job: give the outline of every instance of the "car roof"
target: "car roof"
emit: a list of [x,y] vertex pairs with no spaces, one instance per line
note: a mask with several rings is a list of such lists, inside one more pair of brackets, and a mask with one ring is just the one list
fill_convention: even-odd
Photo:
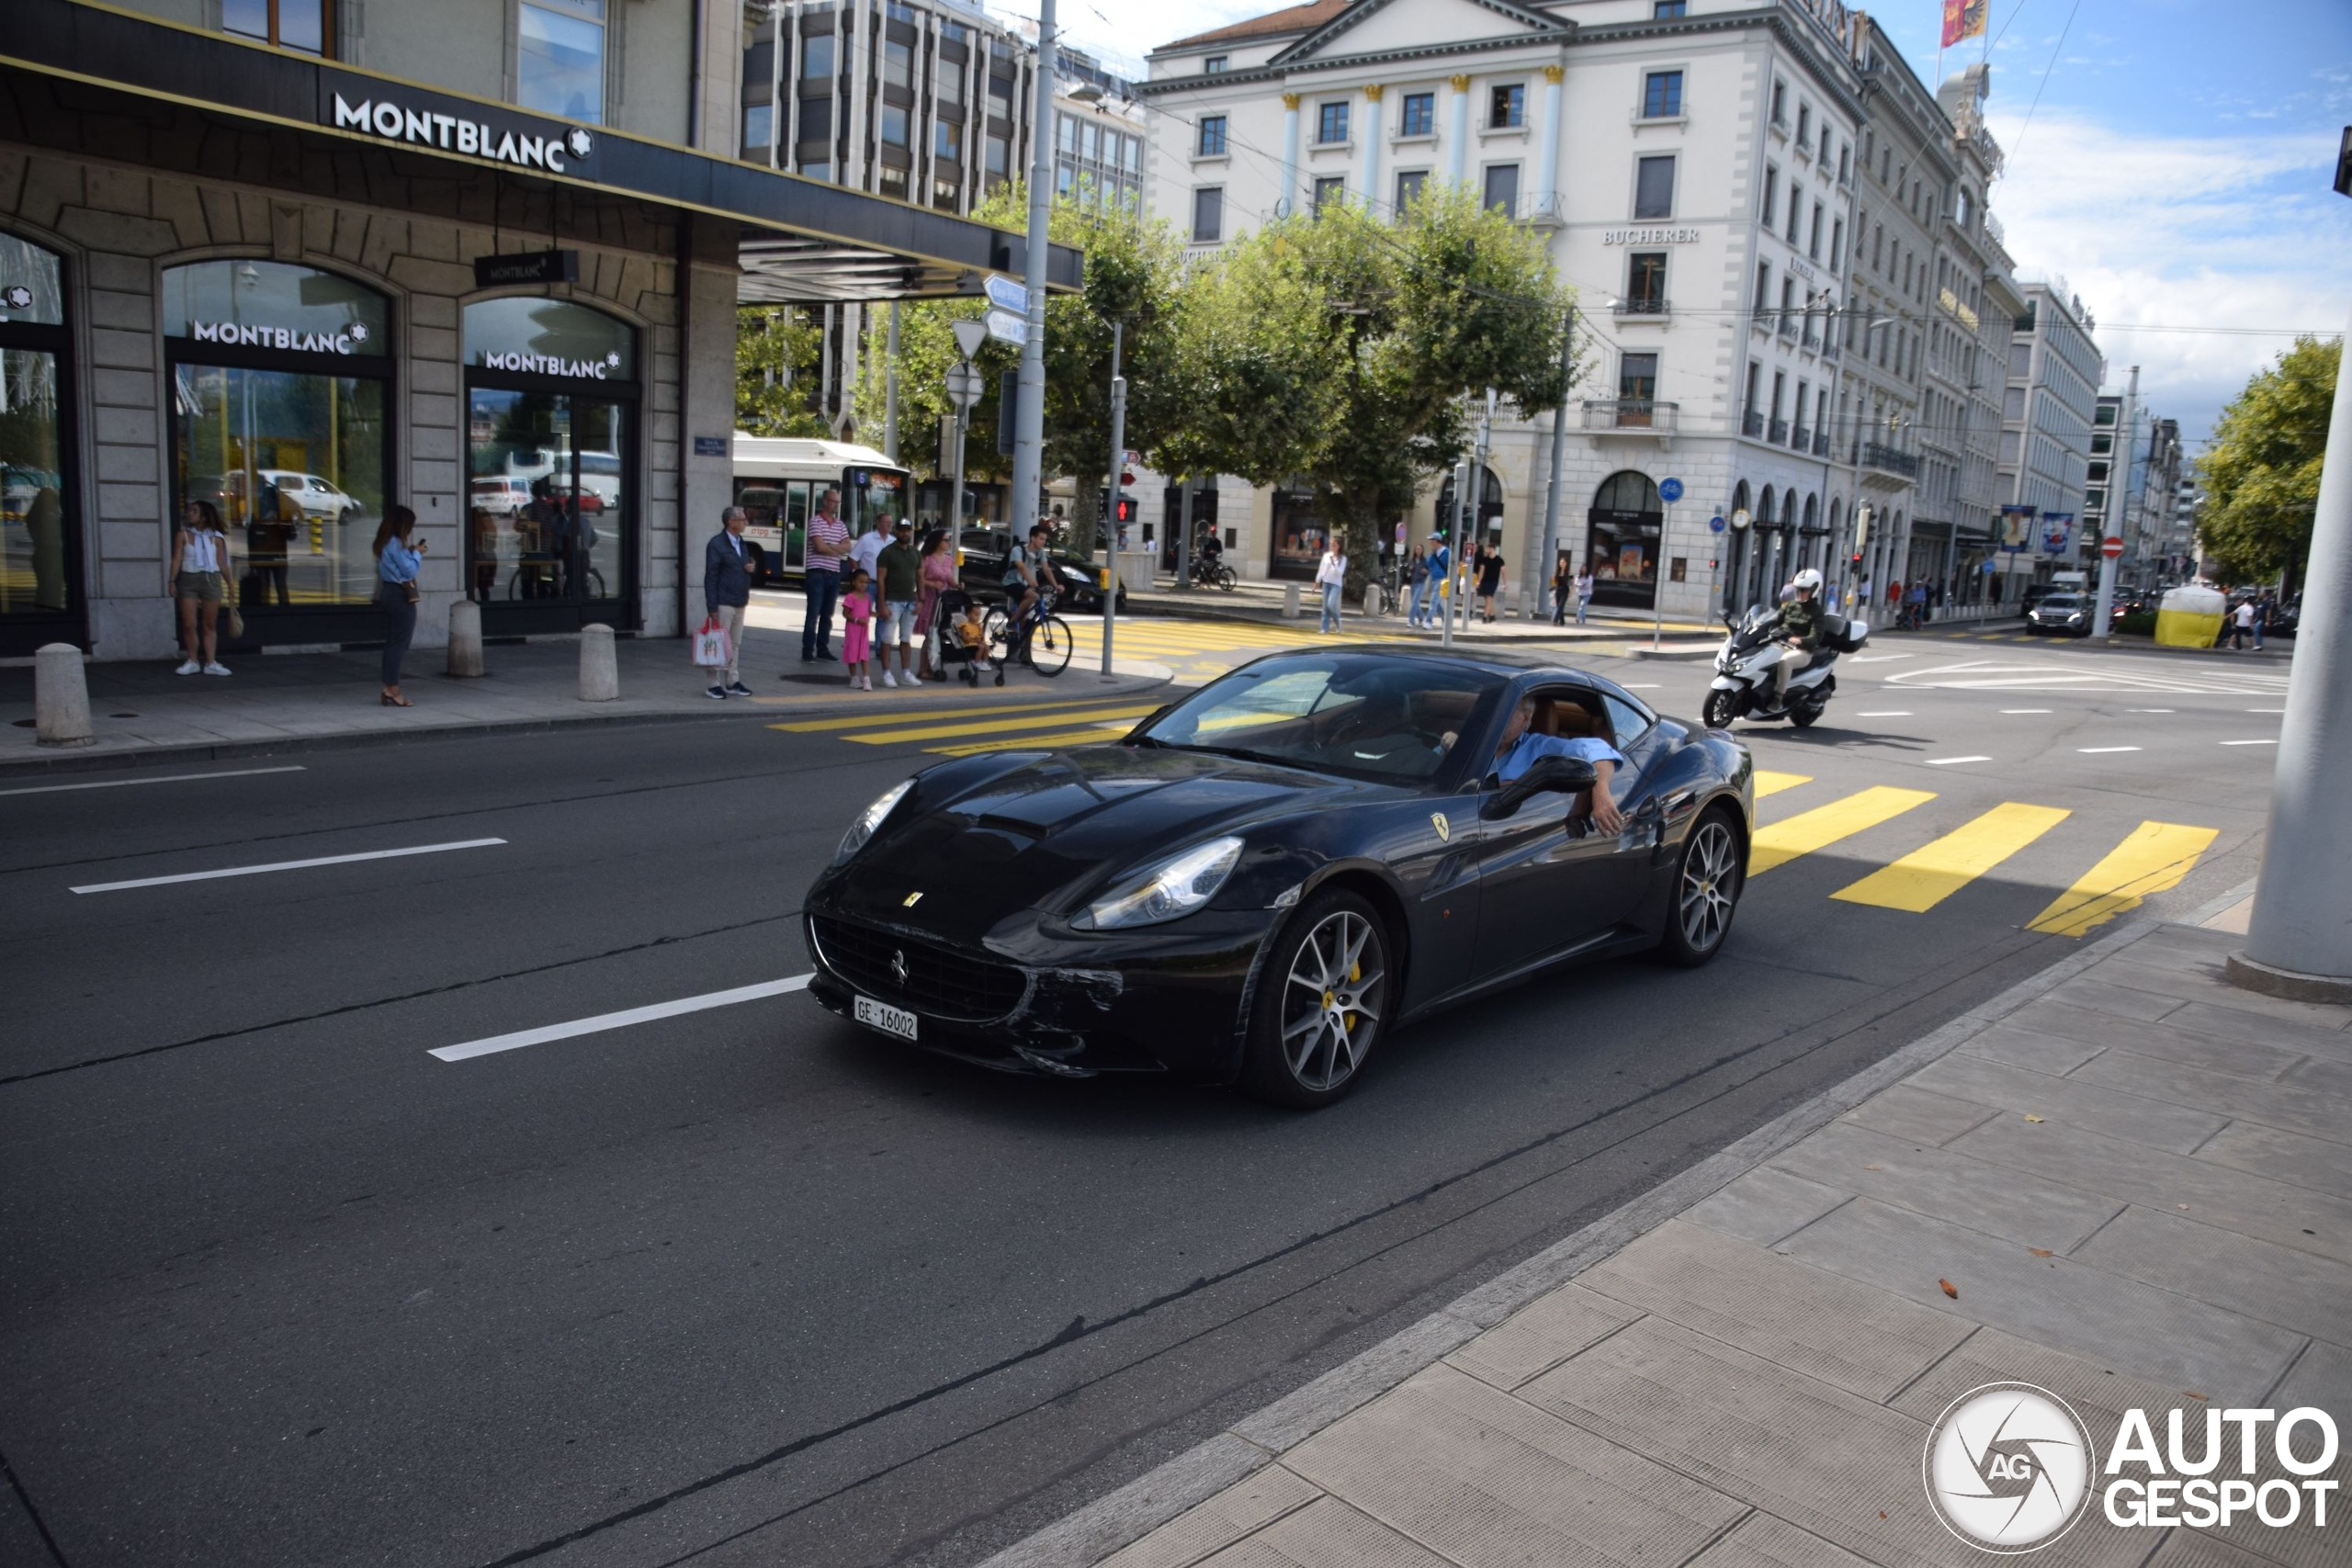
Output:
[[1533,677],[1577,681],[1623,695],[1638,705],[1647,708],[1611,679],[1565,662],[1546,653],[1486,647],[1448,649],[1440,647],[1399,649],[1393,645],[1372,643],[1342,643],[1277,650],[1266,655],[1336,652],[1378,656],[1401,661],[1469,668],[1514,681]]

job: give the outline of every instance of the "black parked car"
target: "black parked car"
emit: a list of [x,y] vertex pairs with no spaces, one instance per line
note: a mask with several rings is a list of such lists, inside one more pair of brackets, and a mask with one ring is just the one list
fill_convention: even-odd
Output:
[[[1116,1070],[1163,1071],[1247,1087],[1280,1104],[1318,1106],[1347,1092],[1383,1031],[1569,960],[1654,948],[1680,964],[1702,964],[1722,947],[1745,880],[1754,797],[1748,752],[1728,735],[1660,716],[1612,682],[1531,655],[1343,647],[1263,657],[1160,710],[1118,742],[1074,749],[996,751],[939,763],[889,790],[859,817],[804,901],[814,997],[842,1016],[930,1048],[1005,1069],[1077,1076]],[[1490,774],[1507,726],[1526,698],[1539,733],[1597,731],[1628,759],[1614,784],[1623,830],[1601,834],[1586,815],[1593,765],[1553,756],[1506,786]]]
[[[967,528],[960,532],[958,542],[964,556],[958,580],[967,590],[1000,593],[1010,544],[1009,536],[991,529]],[[1047,556],[1057,580],[1059,606],[1065,610],[1093,614],[1102,611],[1103,595],[1100,583],[1101,568],[1080,555],[1050,548]],[[1122,586],[1117,603],[1122,612],[1127,607],[1127,592]]]

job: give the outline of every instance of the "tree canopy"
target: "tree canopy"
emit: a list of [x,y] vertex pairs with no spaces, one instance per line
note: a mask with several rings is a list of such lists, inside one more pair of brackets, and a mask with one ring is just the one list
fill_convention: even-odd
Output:
[[2195,465],[2204,494],[2198,523],[2199,541],[2224,578],[2245,582],[2271,580],[2284,569],[2299,573],[2310,548],[2324,449],[2342,354],[2342,341],[2303,336],[2279,355],[2278,364],[2256,374],[2222,415],[2206,455]]
[[821,326],[792,307],[761,306],[740,309],[737,313],[736,373],[736,428],[751,434],[768,437],[820,437],[830,434],[813,396],[823,334]]

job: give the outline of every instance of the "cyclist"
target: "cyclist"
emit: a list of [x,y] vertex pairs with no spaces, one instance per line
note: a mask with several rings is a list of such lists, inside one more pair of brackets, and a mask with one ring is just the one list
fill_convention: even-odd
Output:
[[1016,648],[1022,640],[1024,629],[1044,591],[1049,526],[1041,521],[1031,527],[1025,546],[1017,540],[1009,551],[1001,581],[1009,598],[1010,637]]

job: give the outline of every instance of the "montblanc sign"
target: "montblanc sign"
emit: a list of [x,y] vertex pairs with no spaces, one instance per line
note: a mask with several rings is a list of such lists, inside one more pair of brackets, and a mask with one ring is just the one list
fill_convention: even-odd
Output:
[[492,350],[480,354],[481,368],[575,378],[604,380],[620,365],[620,355],[616,350],[600,358],[578,359],[519,351]]
[[331,129],[408,147],[480,159],[511,168],[580,178],[592,177],[598,137],[586,128],[528,118],[502,108],[378,78],[363,77],[330,69],[320,73],[318,121]]
[[354,322],[334,330],[311,332],[260,324],[198,321],[191,323],[191,337],[196,341],[232,346],[255,347],[292,352],[347,355],[363,352],[371,333],[364,322]]

